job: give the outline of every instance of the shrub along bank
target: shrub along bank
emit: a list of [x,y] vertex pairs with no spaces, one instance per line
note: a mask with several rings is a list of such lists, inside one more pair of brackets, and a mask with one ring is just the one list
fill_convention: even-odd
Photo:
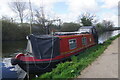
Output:
[[67,61],[63,63],[58,64],[57,67],[50,72],[48,72],[42,75],[35,79],[33,80],[39,80],[43,78],[51,80],[56,79],[54,80],[63,78],[65,79],[78,77],[76,76],[80,75],[80,72],[93,62],[96,58],[100,56],[104,51],[112,42],[114,40],[118,37],[120,37],[120,34],[116,36],[110,38],[102,44],[99,44],[95,46],[85,50],[86,51],[81,52],[80,55],[76,56],[73,56],[71,59],[71,61]]

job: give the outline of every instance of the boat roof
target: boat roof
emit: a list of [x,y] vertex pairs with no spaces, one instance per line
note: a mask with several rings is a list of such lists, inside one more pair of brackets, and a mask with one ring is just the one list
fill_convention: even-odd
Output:
[[48,35],[36,35],[32,34],[28,36],[28,37],[32,36],[36,38],[46,39],[50,38],[54,38],[52,37],[56,38],[58,36]]
[[80,27],[80,29],[90,29],[95,27],[93,26],[82,26],[84,27]]
[[34,35],[32,34],[27,37],[31,38],[29,37],[32,36],[35,38],[45,39],[58,38],[62,38],[75,37],[86,35],[91,35],[89,34],[79,34],[67,35],[53,35],[55,36],[51,35]]

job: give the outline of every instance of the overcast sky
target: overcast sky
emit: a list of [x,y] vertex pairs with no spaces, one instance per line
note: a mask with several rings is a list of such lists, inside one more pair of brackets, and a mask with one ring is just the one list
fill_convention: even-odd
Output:
[[[43,5],[45,8],[45,10],[47,14],[48,15],[52,17],[58,17],[62,19],[62,21],[67,22],[76,22],[78,18],[78,16],[85,12],[88,12],[92,14],[96,15],[96,19],[100,21],[103,20],[110,20],[114,22],[115,26],[118,26],[118,1],[120,0],[31,0],[33,8],[39,9],[39,7]],[[8,3],[11,1],[15,1],[13,0],[0,0],[0,15],[2,16],[6,16],[15,18],[17,15],[13,12],[11,10],[8,5]],[[28,0],[24,0],[25,2],[30,1]]]

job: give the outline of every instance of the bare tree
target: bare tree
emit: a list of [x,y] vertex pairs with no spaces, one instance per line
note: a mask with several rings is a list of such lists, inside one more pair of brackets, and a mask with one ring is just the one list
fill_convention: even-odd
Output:
[[57,21],[58,22],[60,23],[60,19],[54,19],[50,20],[45,17],[45,14],[42,6],[39,10],[35,10],[35,14],[36,20],[34,21],[38,24],[40,24],[38,25],[45,29],[46,34],[49,34],[50,32],[50,27],[53,23]]
[[43,11],[43,7],[42,6],[39,10],[35,10],[35,15],[36,19],[35,22],[43,27],[45,27],[45,22],[48,20],[45,19],[45,15]]
[[23,23],[23,19],[26,17],[26,13],[25,15],[24,12],[27,8],[26,2],[22,2],[19,0],[17,0],[14,2],[9,3],[10,8],[16,13],[17,13],[18,17],[19,16],[21,23]]

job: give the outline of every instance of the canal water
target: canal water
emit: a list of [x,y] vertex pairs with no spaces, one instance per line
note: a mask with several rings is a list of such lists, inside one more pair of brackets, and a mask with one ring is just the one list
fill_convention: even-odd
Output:
[[[18,77],[20,78],[24,78],[26,74],[26,73],[17,66],[12,66],[10,62],[11,57],[13,57],[20,52],[24,51],[26,49],[27,41],[27,40],[23,41],[5,41],[1,44],[3,44],[2,47],[2,57],[3,63],[1,64],[5,66],[3,67],[4,69],[11,68],[9,70],[16,72],[17,74],[14,73],[15,77],[14,75],[15,78],[17,75],[17,79]],[[99,34],[99,43],[102,43],[111,37],[116,35],[120,33],[120,30],[115,30],[117,31],[104,32],[106,33]],[[6,66],[8,67],[5,67]],[[11,74],[12,76],[12,73]]]
[[112,37],[120,33],[120,30],[115,30],[117,31],[113,31],[105,32],[101,34],[99,34],[99,39],[98,37],[99,43],[102,43],[107,40],[111,37]]

